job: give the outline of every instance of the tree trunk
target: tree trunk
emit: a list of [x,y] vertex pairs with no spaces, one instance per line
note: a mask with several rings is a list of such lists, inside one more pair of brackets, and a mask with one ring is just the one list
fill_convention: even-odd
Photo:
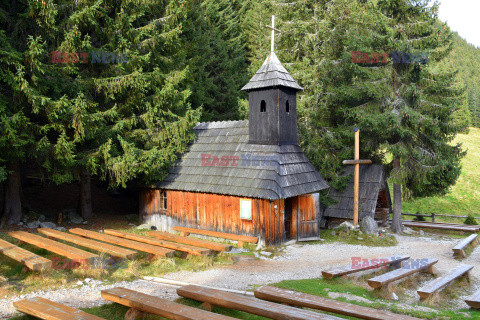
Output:
[[[394,198],[393,214],[392,229],[395,233],[402,233],[403,228],[401,223],[402,215],[401,201],[402,199],[401,185],[399,184],[394,184],[393,188]],[[400,168],[400,162],[398,158],[393,159],[393,168],[397,170]]]
[[7,163],[7,170],[10,172],[7,178],[5,185],[4,196],[4,205],[3,214],[2,218],[0,222],[0,227],[6,226],[5,224],[9,225],[18,224],[21,220],[22,216],[21,193],[21,188],[20,167],[18,163]]
[[92,205],[91,188],[91,177],[89,171],[83,168],[80,173],[80,193],[79,204],[80,214],[83,219],[89,219],[93,217]]

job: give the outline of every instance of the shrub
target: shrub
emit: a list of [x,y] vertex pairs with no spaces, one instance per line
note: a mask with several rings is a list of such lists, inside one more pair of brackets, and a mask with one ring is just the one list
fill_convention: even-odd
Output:
[[464,224],[471,225],[478,225],[478,224],[474,216],[470,214],[469,214],[464,222]]
[[[416,217],[412,220],[417,221],[426,221],[424,216],[414,216]],[[416,214],[420,214],[418,211]]]

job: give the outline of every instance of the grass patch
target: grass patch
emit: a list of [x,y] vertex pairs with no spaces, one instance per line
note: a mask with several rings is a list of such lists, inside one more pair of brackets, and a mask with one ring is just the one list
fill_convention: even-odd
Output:
[[339,242],[356,245],[361,245],[377,247],[383,247],[394,246],[398,244],[397,240],[394,236],[383,233],[379,236],[375,235],[368,235],[364,233],[360,233],[358,229],[354,230],[350,230],[347,228],[339,228],[332,230],[323,230],[320,232],[321,238],[325,239],[324,243],[325,242]]
[[[337,300],[363,306],[386,310],[397,313],[405,314],[424,319],[439,319],[462,320],[467,318],[480,319],[480,311],[470,310],[465,309],[459,310],[444,310],[449,307],[449,302],[453,298],[457,298],[461,294],[465,294],[465,286],[461,284],[463,280],[440,292],[436,295],[437,302],[431,301],[424,303],[419,302],[413,303],[408,303],[408,309],[405,303],[390,301],[386,301],[380,298],[378,292],[367,288],[362,284],[360,279],[350,277],[346,279],[338,278],[328,280],[321,278],[316,279],[296,280],[283,281],[274,285],[281,288],[292,290],[329,298],[329,292],[342,293],[359,297],[361,301],[356,301],[342,297],[337,298]],[[418,276],[409,278],[405,284],[399,283],[398,287],[395,292],[402,294],[402,290],[414,289],[418,287],[419,281],[425,280],[430,276],[423,274],[419,274]],[[435,311],[430,312],[421,310],[421,307],[427,307]],[[369,278],[373,275],[369,274]],[[382,273],[379,270],[378,274]]]
[[[478,209],[480,206],[480,170],[477,169],[480,167],[480,128],[470,128],[469,134],[459,134],[455,139],[455,143],[461,143],[464,150],[467,150],[467,154],[462,161],[462,170],[459,178],[456,183],[445,196],[424,198],[407,201],[402,202],[402,211],[410,213],[414,213],[429,214],[433,212],[440,214],[448,214],[465,216],[466,215],[471,215],[478,218]],[[448,222],[463,223],[464,219],[451,218],[445,217],[438,217],[438,221]]]

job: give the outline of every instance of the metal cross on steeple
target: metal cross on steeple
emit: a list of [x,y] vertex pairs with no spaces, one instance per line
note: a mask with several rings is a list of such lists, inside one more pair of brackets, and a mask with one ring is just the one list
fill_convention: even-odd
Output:
[[276,16],[272,15],[272,26],[268,26],[268,24],[266,27],[272,30],[271,33],[271,52],[275,51],[274,50],[275,44],[275,39],[274,41],[275,35],[275,31],[276,31],[280,33],[282,32],[280,30],[275,28],[275,17]]

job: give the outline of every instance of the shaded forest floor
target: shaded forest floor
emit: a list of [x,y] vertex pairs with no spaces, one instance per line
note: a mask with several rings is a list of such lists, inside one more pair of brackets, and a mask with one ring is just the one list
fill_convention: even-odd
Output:
[[[429,214],[433,212],[437,214],[459,215],[463,216],[471,214],[474,216],[480,216],[480,129],[476,128],[470,128],[469,134],[459,134],[454,141],[463,144],[463,148],[468,153],[462,161],[462,169],[461,174],[456,184],[451,189],[447,195],[439,197],[432,197],[403,202],[402,207],[403,212],[414,213]],[[452,218],[440,218],[439,221],[449,221],[463,224],[463,220]]]

